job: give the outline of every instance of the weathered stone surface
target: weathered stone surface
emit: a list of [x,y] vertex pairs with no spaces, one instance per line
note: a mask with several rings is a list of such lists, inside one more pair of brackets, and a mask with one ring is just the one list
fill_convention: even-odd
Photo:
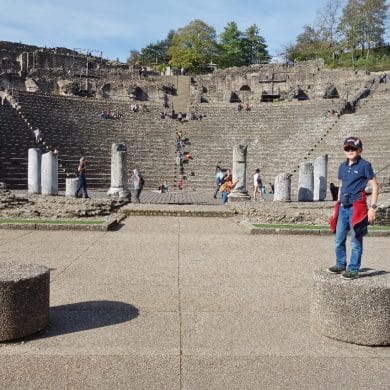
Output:
[[58,155],[57,155],[50,151],[42,155],[41,175],[42,193],[44,195],[58,195]]
[[66,185],[65,196],[70,197],[75,197],[75,194],[77,189],[78,183],[78,179],[76,178],[66,178]]
[[312,163],[302,162],[299,169],[298,193],[298,200],[303,202],[308,201],[313,201],[314,178],[313,173],[314,169]]
[[28,151],[28,193],[41,193],[41,149],[37,148],[29,148]]
[[327,182],[328,160],[328,155],[326,154],[318,157],[314,162],[314,177],[313,200],[316,201],[324,201],[326,197],[327,189]]
[[229,201],[233,201],[249,200],[250,197],[246,188],[246,180],[247,158],[247,151],[248,145],[244,145],[240,144],[233,147],[233,168],[232,173],[233,181],[239,179],[235,187],[231,192],[229,196]]
[[110,195],[121,196],[119,197],[125,198],[129,194],[128,190],[127,157],[127,148],[125,144],[119,144],[113,143],[111,150],[111,186],[107,194]]
[[360,279],[350,280],[344,280],[338,275],[330,274],[323,270],[314,271],[311,307],[311,327],[313,332],[332,338],[351,343],[372,346],[390,344],[390,272],[370,270],[361,273]]
[[274,196],[273,200],[276,201],[291,201],[291,174],[287,173],[281,173],[275,178],[274,191]]
[[50,276],[49,269],[43,266],[34,264],[16,264],[0,263],[0,341],[10,340],[27,336],[32,334],[44,328],[48,324],[49,306]]

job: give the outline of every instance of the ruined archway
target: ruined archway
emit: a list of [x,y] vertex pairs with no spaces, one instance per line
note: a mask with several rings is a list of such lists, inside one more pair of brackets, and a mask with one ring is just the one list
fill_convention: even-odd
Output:
[[237,93],[235,92],[231,92],[230,98],[229,101],[231,103],[237,103],[241,102],[241,100]]
[[335,86],[334,85],[330,85],[332,86],[327,87],[324,93],[323,99],[330,99],[339,98],[339,94]]
[[240,91],[252,92],[251,91],[251,87],[250,89],[249,85],[243,85],[242,87],[241,85]]

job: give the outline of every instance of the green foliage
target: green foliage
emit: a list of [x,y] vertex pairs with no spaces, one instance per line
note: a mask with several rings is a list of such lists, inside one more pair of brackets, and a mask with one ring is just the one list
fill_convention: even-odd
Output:
[[174,35],[172,39],[171,45],[168,50],[168,54],[170,58],[169,63],[173,68],[184,68],[188,71],[193,72],[197,72],[204,71],[207,67],[209,62],[215,59],[217,52],[217,45],[215,28],[198,19],[193,21],[192,21],[186,26],[178,30]]
[[259,34],[259,30],[256,24],[252,24],[246,29],[243,41],[243,49],[246,65],[249,65],[259,63],[269,63],[270,57],[267,51],[267,46],[263,37]]
[[248,27],[244,33],[239,30],[235,22],[229,22],[224,31],[220,36],[219,54],[216,61],[221,68],[249,65],[259,63],[268,63],[270,59],[269,55],[267,51],[267,46],[263,37],[259,33],[259,29],[255,24]]
[[241,32],[234,21],[228,23],[217,42],[215,28],[198,19],[192,21],[187,25],[175,31],[171,30],[165,40],[149,44],[139,52],[133,50],[128,61],[129,65],[156,66],[160,69],[165,68],[168,64],[176,69],[184,68],[187,72],[196,73],[208,71],[210,62],[215,62],[220,68],[249,65],[257,63],[268,63],[270,58],[265,40],[259,33],[259,28],[254,24],[248,27],[245,32]]
[[245,64],[245,57],[243,51],[243,37],[242,33],[238,28],[236,22],[233,21],[228,23],[224,30],[221,34],[220,37],[219,54],[216,60],[218,66],[222,68],[237,66],[241,66]]
[[[348,0],[340,15],[340,0],[328,0],[324,8],[320,9],[318,27],[304,26],[304,32],[298,35],[296,42],[286,50],[288,58],[292,60],[304,60],[322,57],[329,64],[337,68],[341,63],[345,66],[350,63],[352,67],[361,67],[364,61],[364,68],[375,67],[376,57],[370,58],[370,51],[374,48],[383,45],[388,6],[385,0]],[[348,61],[345,56],[351,57]]]

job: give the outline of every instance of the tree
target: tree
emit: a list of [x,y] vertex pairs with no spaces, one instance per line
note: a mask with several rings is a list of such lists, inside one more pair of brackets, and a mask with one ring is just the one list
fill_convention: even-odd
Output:
[[362,5],[364,17],[364,33],[365,43],[368,56],[370,48],[383,45],[384,40],[385,28],[387,17],[387,13],[389,6],[385,0],[364,0]]
[[171,45],[168,50],[168,54],[170,58],[169,64],[176,68],[184,68],[190,71],[198,72],[206,69],[209,62],[216,58],[217,50],[216,33],[213,27],[198,19],[192,21],[186,26],[178,30],[173,36]]
[[248,27],[245,32],[243,42],[243,52],[245,60],[245,64],[248,65],[259,63],[268,63],[270,59],[264,37],[259,34],[259,29],[256,24],[253,24]]
[[323,7],[319,10],[318,15],[318,30],[321,40],[326,44],[327,44],[332,53],[332,60],[334,64],[335,58],[335,53],[337,49],[338,44],[337,37],[338,33],[337,28],[339,20],[339,14],[341,10],[341,0],[328,0]]
[[343,38],[342,43],[344,49],[348,50],[351,54],[353,65],[355,65],[356,51],[359,46],[364,50],[364,18],[362,4],[362,0],[349,0],[346,6],[344,7],[341,19],[338,27],[341,34]]
[[174,30],[170,30],[165,40],[157,41],[157,43],[152,43],[141,49],[139,58],[139,62],[143,65],[153,66],[159,64],[167,64],[169,59],[168,54],[168,49],[170,46],[175,32]]
[[138,65],[139,61],[140,54],[137,50],[133,49],[131,50],[130,51],[130,55],[128,59],[127,60],[127,64],[133,66]]
[[219,50],[219,54],[216,60],[218,66],[222,68],[237,66],[241,66],[245,64],[245,58],[243,50],[243,36],[242,32],[238,28],[236,22],[233,21],[228,23],[224,30],[220,35]]
[[290,60],[307,60],[317,58],[323,51],[323,41],[321,41],[319,32],[312,26],[306,24],[302,33],[297,36],[295,45],[288,47],[288,56]]

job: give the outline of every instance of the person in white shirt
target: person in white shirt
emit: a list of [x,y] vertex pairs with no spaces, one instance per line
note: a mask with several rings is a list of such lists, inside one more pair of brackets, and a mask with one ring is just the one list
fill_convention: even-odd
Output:
[[261,200],[263,201],[264,199],[262,191],[262,183],[260,175],[260,169],[257,168],[253,176],[253,185],[254,189],[253,194],[253,201],[256,201],[256,194],[259,193],[260,199]]

